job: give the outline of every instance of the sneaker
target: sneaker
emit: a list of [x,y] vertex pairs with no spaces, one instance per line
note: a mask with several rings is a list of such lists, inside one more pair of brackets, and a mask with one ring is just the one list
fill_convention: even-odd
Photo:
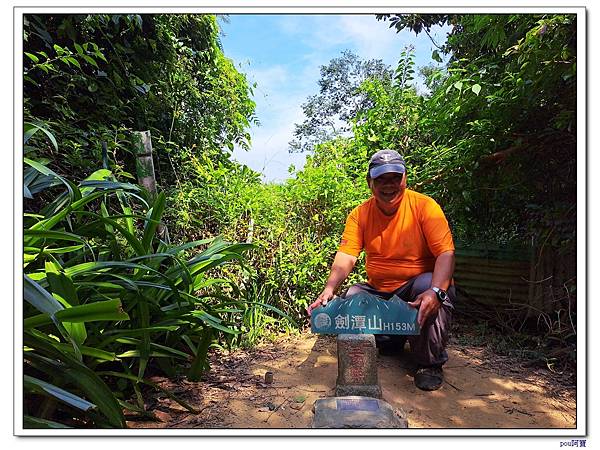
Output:
[[428,367],[420,367],[417,371],[414,377],[414,381],[417,388],[427,391],[431,391],[436,390],[440,388],[443,382],[443,370],[441,366],[430,366]]

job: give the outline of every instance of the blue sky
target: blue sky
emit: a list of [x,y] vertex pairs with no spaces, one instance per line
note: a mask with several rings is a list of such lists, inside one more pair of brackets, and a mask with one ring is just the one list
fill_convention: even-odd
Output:
[[[301,123],[303,119],[301,106],[308,96],[318,93],[319,68],[346,50],[351,50],[363,59],[380,59],[395,68],[401,52],[408,45],[412,44],[415,48],[415,60],[417,67],[432,63],[431,55],[435,47],[424,32],[416,36],[411,32],[396,33],[395,29],[389,29],[389,22],[377,21],[374,15],[229,15],[229,23],[221,21],[222,42],[226,56],[232,59],[240,71],[246,73],[250,81],[258,83],[254,95],[257,116],[262,125],[251,129],[252,147],[250,151],[234,149],[234,159],[263,174],[264,181],[282,181],[289,177],[288,168],[292,163],[298,170],[304,163],[306,154],[288,154],[288,142],[293,138],[294,123]],[[443,43],[449,28],[437,28],[431,33],[437,43]]]

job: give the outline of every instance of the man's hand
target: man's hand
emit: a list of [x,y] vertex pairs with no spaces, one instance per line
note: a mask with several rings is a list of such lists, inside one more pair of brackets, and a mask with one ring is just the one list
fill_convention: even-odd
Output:
[[333,290],[329,288],[325,288],[322,292],[318,297],[316,301],[309,306],[308,305],[307,312],[310,317],[312,310],[320,306],[325,306],[329,300],[331,300],[334,296],[334,292]]
[[315,302],[310,305],[307,309],[307,312],[310,316],[312,310],[322,305],[325,306],[329,300],[333,299],[335,290],[340,283],[346,279],[356,263],[357,257],[338,251],[335,256],[331,271],[324,289]]
[[417,321],[420,327],[423,327],[428,318],[436,314],[440,308],[441,304],[437,297],[436,293],[433,290],[429,289],[422,293],[412,302],[408,302],[408,305],[419,309],[418,312]]

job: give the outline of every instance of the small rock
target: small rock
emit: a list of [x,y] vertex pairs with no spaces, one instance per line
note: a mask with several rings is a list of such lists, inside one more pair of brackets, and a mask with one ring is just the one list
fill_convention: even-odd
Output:
[[170,414],[164,412],[159,410],[157,410],[153,411],[153,413],[156,418],[162,422],[168,422],[170,419]]
[[264,380],[266,384],[270,384],[273,383],[273,372],[269,371],[267,371],[264,376]]

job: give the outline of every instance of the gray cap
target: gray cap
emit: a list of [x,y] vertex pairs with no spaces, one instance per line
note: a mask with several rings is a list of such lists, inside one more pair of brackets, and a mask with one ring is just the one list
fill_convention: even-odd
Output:
[[383,174],[392,172],[393,173],[397,173],[404,174],[406,170],[403,158],[398,152],[388,149],[377,151],[371,158],[369,164],[369,174],[370,178],[376,178]]

